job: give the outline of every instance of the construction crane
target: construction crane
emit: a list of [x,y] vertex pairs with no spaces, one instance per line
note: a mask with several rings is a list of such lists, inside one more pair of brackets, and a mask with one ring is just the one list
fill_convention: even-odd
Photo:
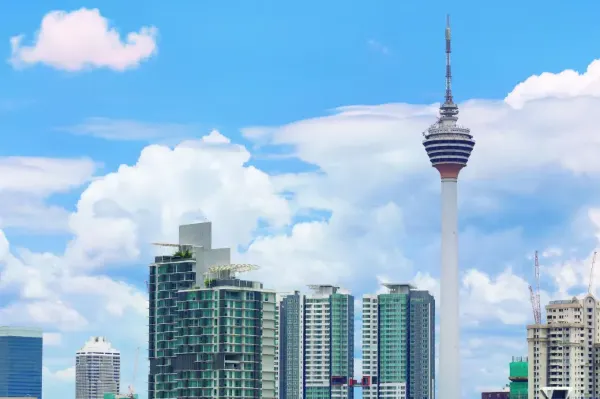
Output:
[[531,285],[529,286],[530,294],[530,299],[532,306],[535,324],[541,324],[541,320],[540,287],[540,272],[538,255],[538,251],[535,251],[534,261],[535,265],[535,279],[536,289],[535,293]]
[[530,300],[532,305],[534,320],[535,324],[540,324],[538,321],[539,318],[541,322],[541,317],[538,317],[536,305],[536,299],[534,291],[531,285],[529,286],[530,296]]
[[590,276],[588,290],[588,294],[591,294],[592,292],[592,285],[593,279],[594,267],[597,253],[598,252],[594,251],[592,259],[592,262],[590,272]]
[[134,363],[134,368],[132,380],[131,384],[129,386],[127,398],[132,399],[136,398],[135,397],[135,390],[134,386],[137,373],[138,366],[139,352],[140,347],[136,347],[136,351]]

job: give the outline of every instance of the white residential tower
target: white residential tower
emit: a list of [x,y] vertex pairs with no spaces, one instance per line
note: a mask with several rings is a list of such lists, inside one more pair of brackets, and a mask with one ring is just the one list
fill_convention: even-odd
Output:
[[536,324],[527,326],[528,354],[529,358],[528,369],[528,399],[549,399],[555,397],[576,399],[583,398],[598,398],[600,394],[600,367],[597,363],[600,359],[600,304],[593,295],[587,295],[582,299],[577,299],[552,301],[546,306],[547,324]]
[[91,337],[85,344],[76,354],[76,399],[103,399],[105,393],[120,393],[120,352],[112,347],[105,337]]

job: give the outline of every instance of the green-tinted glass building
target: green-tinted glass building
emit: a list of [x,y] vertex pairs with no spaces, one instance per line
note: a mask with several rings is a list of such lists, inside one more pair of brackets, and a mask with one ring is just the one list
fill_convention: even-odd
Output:
[[367,377],[368,384],[363,387],[363,398],[368,399],[393,398],[434,399],[435,353],[435,300],[427,291],[418,291],[408,284],[386,284],[389,293],[377,295],[364,295],[363,300],[363,328],[362,332],[363,368],[363,378]]
[[279,308],[279,371],[279,398],[328,399],[353,399],[353,389],[349,384],[354,372],[354,299],[352,295],[340,293],[339,288],[329,285],[311,286],[314,294],[307,296],[297,292],[286,296],[281,300]]
[[[236,267],[230,264],[230,252],[228,248],[212,249],[210,222],[179,226],[179,244],[172,245],[174,254],[167,256],[157,256],[150,266],[149,293],[150,298],[149,349],[150,370],[148,392],[149,399],[176,398],[180,399],[205,398],[275,398],[275,374],[273,366],[275,347],[275,293],[263,289],[260,283],[238,279],[235,275]],[[208,275],[209,266],[224,265],[219,275]]]

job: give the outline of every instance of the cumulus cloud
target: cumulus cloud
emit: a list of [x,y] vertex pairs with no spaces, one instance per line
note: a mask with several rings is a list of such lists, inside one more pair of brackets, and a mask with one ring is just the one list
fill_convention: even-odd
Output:
[[520,83],[509,93],[505,99],[507,103],[516,108],[522,108],[526,102],[542,99],[551,98],[569,99],[568,98],[591,96],[596,97],[600,96],[600,60],[596,60],[589,64],[585,72],[581,74],[571,69],[556,73],[545,72],[539,75],[532,76]]
[[63,231],[68,227],[67,219],[69,213],[63,208],[56,205],[49,205],[44,201],[54,194],[67,192],[89,181],[97,166],[93,161],[85,158],[77,159],[59,159],[35,157],[0,157],[0,204],[0,228],[15,228],[27,231],[53,233]]
[[118,71],[134,68],[157,52],[156,38],[157,34],[157,29],[153,27],[143,27],[137,32],[131,32],[126,35],[126,39],[122,41],[119,33],[115,28],[111,28],[108,20],[100,14],[99,9],[90,9],[83,8],[71,12],[61,11],[52,11],[44,16],[33,44],[29,46],[23,44],[24,34],[15,36],[10,39],[12,54],[10,61],[13,66],[18,67],[42,63],[57,69],[69,71],[77,71],[87,68],[107,68]]
[[286,201],[281,197],[267,174],[251,166],[246,166],[251,154],[244,148],[230,143],[216,131],[200,140],[183,142],[172,149],[166,146],[152,145],[145,148],[134,166],[122,165],[118,171],[94,180],[82,195],[69,222],[74,238],[68,245],[65,256],[68,263],[81,268],[101,266],[108,262],[136,260],[144,247],[153,241],[175,240],[179,223],[197,221],[199,217],[207,216],[215,222],[215,236],[216,246],[248,243],[260,220],[272,224],[274,228],[286,225],[292,216]]

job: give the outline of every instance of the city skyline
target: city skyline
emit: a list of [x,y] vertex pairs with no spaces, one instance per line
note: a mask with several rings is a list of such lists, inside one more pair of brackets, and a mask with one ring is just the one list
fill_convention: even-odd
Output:
[[[471,129],[477,143],[468,167],[461,172],[458,202],[461,391],[465,399],[505,386],[509,358],[527,354],[526,325],[533,321],[528,286],[534,283],[533,254],[539,249],[541,304],[587,293],[592,253],[598,249],[600,232],[599,145],[594,111],[600,104],[600,56],[591,42],[600,31],[594,18],[596,4],[505,3],[488,5],[472,1],[444,3],[307,2],[297,5],[269,2],[260,8],[245,4],[195,2],[179,10],[155,0],[126,2],[106,0],[94,11],[92,2],[55,1],[0,5],[0,50],[6,62],[0,63],[0,182],[0,320],[7,325],[40,327],[44,332],[43,397],[74,397],[74,354],[90,335],[106,336],[122,353],[122,391],[132,382],[136,348],[146,353],[148,265],[160,249],[151,244],[177,242],[178,225],[203,220],[213,221],[214,247],[231,247],[231,262],[261,266],[244,277],[277,291],[292,292],[312,284],[329,284],[347,289],[356,298],[382,292],[381,283],[402,282],[430,291],[440,303],[440,186],[423,150],[421,133],[436,121],[443,96],[444,44],[441,37],[447,12],[452,15],[454,101],[460,109],[460,122]],[[355,370],[361,370],[361,307],[355,307]],[[141,354],[136,385],[141,399],[146,399],[148,360]],[[596,266],[593,293],[600,293]]]

